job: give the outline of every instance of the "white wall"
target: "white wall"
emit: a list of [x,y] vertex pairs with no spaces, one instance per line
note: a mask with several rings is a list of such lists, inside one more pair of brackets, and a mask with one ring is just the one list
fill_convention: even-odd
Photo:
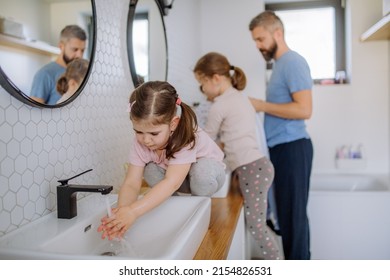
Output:
[[382,17],[382,12],[381,0],[368,1],[361,0],[347,1],[347,38],[349,63],[351,79],[351,83],[346,85],[315,86],[313,92],[314,109],[312,118],[308,123],[308,128],[314,142],[315,152],[313,171],[318,173],[327,172],[339,173],[347,170],[336,170],[334,161],[336,148],[342,145],[356,144],[363,143],[367,156],[367,168],[360,170],[352,170],[348,172],[361,173],[389,173],[389,167],[389,54],[389,41],[360,42],[360,35],[375,23]]
[[174,2],[173,9],[169,10],[169,14],[164,18],[166,27],[168,46],[168,82],[172,83],[181,97],[183,101],[190,105],[194,102],[200,100],[202,97],[198,90],[199,87],[193,75],[192,70],[195,60],[200,56],[200,42],[201,34],[199,26],[200,18],[200,2],[195,0],[179,0]]
[[[225,55],[231,64],[239,67],[243,69],[247,77],[247,86],[245,90],[247,94],[261,98],[265,98],[265,63],[260,53],[257,49],[249,31],[249,24],[252,18],[264,10],[264,0],[246,0],[242,2],[238,2],[233,0],[201,0],[201,19],[200,21],[201,37],[200,41],[201,45],[201,55],[211,51],[215,51]],[[194,60],[193,65],[197,62]]]
[[[66,2],[52,3],[50,5],[50,16],[51,14],[50,23],[50,41],[49,41],[52,45],[57,46],[59,41],[60,35],[61,30],[67,25],[72,24],[76,24],[80,26],[83,30],[89,30],[82,16],[88,15],[91,16],[92,14],[91,6],[91,2],[86,0],[87,1],[74,1],[67,3]],[[88,40],[91,38],[87,38]]]

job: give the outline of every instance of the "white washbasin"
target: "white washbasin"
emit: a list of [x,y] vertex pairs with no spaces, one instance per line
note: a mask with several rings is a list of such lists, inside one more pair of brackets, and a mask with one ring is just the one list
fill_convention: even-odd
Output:
[[78,201],[78,215],[71,220],[57,218],[57,212],[51,213],[0,238],[0,259],[100,259],[104,258],[141,259],[192,259],[197,251],[209,226],[211,209],[211,199],[207,197],[187,197],[173,196],[159,206],[137,220],[135,224],[128,230],[123,241],[101,240],[101,233],[97,233],[97,228],[100,224],[100,219],[107,214],[106,196],[110,205],[116,205],[117,195],[108,195],[92,194]]

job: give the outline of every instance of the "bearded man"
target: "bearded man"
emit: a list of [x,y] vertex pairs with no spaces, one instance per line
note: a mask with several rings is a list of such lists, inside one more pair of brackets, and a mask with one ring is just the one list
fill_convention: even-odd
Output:
[[50,62],[44,66],[35,74],[32,85],[30,98],[40,103],[54,106],[61,97],[61,94],[57,92],[56,87],[58,78],[65,72],[67,65],[75,59],[82,58],[85,50],[87,37],[85,31],[77,25],[68,25],[61,31],[59,44],[60,54],[55,61]]
[[258,49],[266,61],[272,61],[273,65],[271,77],[267,85],[266,100],[255,99],[251,98],[252,105],[259,112],[264,112],[264,127],[271,161],[275,168],[274,191],[277,213],[277,217],[284,250],[285,259],[310,259],[310,245],[309,224],[307,214],[307,207],[313,156],[313,146],[309,135],[306,129],[305,120],[310,118],[312,113],[312,80],[309,67],[305,59],[296,52],[290,49],[284,40],[284,26],[279,17],[272,11],[265,11],[253,18],[249,25],[249,29]]

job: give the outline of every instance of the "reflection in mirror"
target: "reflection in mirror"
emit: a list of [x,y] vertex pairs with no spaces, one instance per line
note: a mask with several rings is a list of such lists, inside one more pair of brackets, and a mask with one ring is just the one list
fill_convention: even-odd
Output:
[[[73,101],[81,92],[86,83],[92,66],[96,37],[95,5],[93,0],[0,0],[0,85],[20,101],[33,106],[54,108],[66,105]],[[57,104],[62,95],[56,92],[57,98],[40,102],[39,99],[33,99],[32,95],[43,96],[41,91],[32,90],[34,77],[38,71],[49,64],[53,65],[60,70],[50,82],[50,87],[56,91],[58,78],[65,72],[66,66],[75,58],[81,58],[88,61],[88,70],[74,94],[69,98]],[[74,39],[64,40],[60,35],[62,30],[68,25],[77,25],[85,34],[85,40]],[[38,88],[42,86],[40,81]]]
[[144,81],[157,80],[165,81],[167,78],[167,44],[164,21],[161,8],[157,0],[131,0],[128,18],[128,26],[127,35],[129,64],[132,77],[135,87]]

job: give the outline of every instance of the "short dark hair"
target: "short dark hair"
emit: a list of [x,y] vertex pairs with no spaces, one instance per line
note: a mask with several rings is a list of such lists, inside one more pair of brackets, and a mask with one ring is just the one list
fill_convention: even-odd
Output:
[[272,32],[276,30],[274,29],[280,28],[284,32],[284,28],[283,23],[279,17],[272,11],[270,10],[266,10],[258,15],[252,19],[249,25],[249,30],[251,31],[255,28],[261,26],[265,28],[269,31]]
[[85,31],[80,27],[77,25],[66,25],[62,30],[60,34],[60,41],[66,42],[72,38],[76,38],[82,41],[85,41],[87,38]]

